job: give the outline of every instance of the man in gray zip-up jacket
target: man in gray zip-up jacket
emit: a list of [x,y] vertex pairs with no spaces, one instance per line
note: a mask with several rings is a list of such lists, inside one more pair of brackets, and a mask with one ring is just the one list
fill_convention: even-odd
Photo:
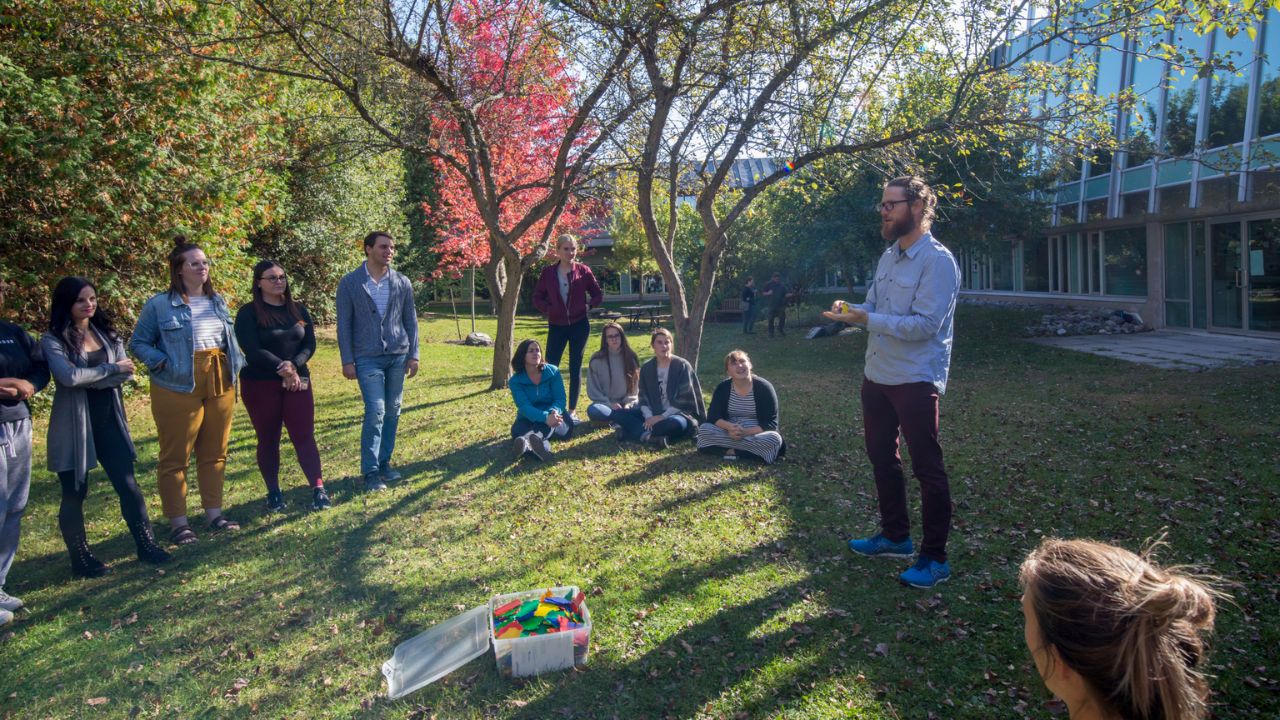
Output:
[[405,378],[416,375],[419,363],[416,314],[411,283],[405,276],[391,269],[390,264],[395,252],[395,242],[387,232],[375,231],[364,238],[366,262],[339,281],[336,301],[338,342],[344,378],[358,381],[364,403],[364,418],[361,437],[361,470],[367,490],[380,490],[402,477],[390,464],[396,438]]

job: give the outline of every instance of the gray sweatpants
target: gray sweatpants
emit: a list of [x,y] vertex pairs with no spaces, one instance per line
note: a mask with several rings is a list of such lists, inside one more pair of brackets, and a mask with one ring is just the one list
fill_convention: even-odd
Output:
[[3,587],[16,553],[20,537],[20,522],[28,501],[31,477],[32,447],[32,425],[30,419],[26,418],[19,421],[0,423],[0,589]]

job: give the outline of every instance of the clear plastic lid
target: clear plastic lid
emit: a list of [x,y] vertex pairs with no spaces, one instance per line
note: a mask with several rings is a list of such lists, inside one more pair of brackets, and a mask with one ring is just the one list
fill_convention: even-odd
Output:
[[384,663],[382,670],[387,680],[389,698],[396,699],[432,683],[486,652],[490,644],[489,608],[487,604],[479,606],[439,624],[397,646],[391,659]]

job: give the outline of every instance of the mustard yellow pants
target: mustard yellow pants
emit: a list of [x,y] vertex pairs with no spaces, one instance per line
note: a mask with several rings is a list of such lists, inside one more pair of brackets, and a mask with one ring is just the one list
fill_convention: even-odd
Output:
[[196,352],[194,356],[195,389],[188,393],[175,392],[152,384],[150,391],[152,413],[156,424],[159,449],[157,473],[157,483],[164,514],[170,519],[187,515],[187,470],[192,451],[196,454],[198,483],[202,508],[222,508],[225,467],[236,396],[226,355],[219,349]]

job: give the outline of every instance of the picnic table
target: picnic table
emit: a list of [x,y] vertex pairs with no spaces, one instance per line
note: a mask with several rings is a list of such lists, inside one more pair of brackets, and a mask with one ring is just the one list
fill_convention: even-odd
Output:
[[657,314],[658,309],[659,311],[664,306],[657,304],[645,304],[641,305],[620,306],[619,310],[627,314],[628,318],[628,329],[634,329],[640,326],[647,321],[650,327],[656,327],[664,316]]

